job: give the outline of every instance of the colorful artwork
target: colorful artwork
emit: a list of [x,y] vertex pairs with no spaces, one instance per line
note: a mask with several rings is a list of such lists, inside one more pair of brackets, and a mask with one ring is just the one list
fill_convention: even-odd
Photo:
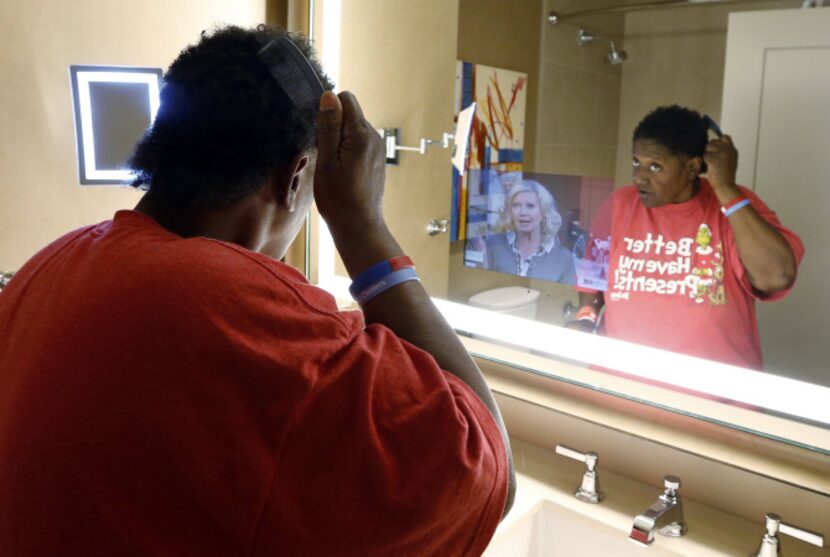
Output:
[[467,168],[476,172],[460,173],[453,168],[451,227],[451,240],[463,240],[468,237],[468,229],[471,225],[486,224],[487,214],[468,212],[469,201],[468,196],[471,191],[487,194],[491,185],[501,187],[498,182],[491,184],[488,178],[494,173],[521,173],[524,159],[524,138],[526,103],[527,74],[461,61],[457,61],[455,111],[456,115],[473,103],[478,103],[472,125]]

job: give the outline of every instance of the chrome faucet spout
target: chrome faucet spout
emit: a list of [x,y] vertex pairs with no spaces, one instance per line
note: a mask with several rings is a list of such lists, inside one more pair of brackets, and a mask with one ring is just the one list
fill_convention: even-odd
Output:
[[687,528],[684,520],[682,502],[677,493],[681,483],[679,479],[673,476],[665,476],[664,481],[665,490],[649,508],[635,518],[629,538],[633,542],[639,545],[647,546],[654,542],[654,531],[656,530],[663,535],[671,537],[680,537],[686,533]]

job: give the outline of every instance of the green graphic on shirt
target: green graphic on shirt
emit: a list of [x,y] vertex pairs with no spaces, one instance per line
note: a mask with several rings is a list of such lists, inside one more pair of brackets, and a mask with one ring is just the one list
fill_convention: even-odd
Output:
[[712,243],[712,232],[706,223],[700,225],[695,240],[695,264],[692,270],[692,274],[689,279],[693,286],[692,297],[696,303],[703,303],[707,300],[711,306],[725,305],[727,301],[723,283],[724,275],[722,243],[718,242],[713,248]]

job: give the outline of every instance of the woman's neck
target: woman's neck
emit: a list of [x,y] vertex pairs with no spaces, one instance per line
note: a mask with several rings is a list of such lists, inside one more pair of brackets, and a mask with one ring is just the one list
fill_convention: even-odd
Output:
[[673,202],[674,204],[683,203],[689,201],[695,197],[699,192],[701,188],[701,184],[699,176],[690,183],[688,187],[684,190],[686,193],[678,199]]
[[541,236],[540,231],[537,229],[530,232],[516,232],[516,245],[519,251],[525,259],[537,252],[541,243]]

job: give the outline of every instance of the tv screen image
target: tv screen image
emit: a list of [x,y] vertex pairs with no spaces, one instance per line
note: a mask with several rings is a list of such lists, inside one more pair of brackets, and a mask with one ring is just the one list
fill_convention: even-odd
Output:
[[465,236],[464,262],[465,266],[599,290],[607,290],[608,254],[610,246],[610,198],[614,182],[609,178],[571,176],[485,169],[469,169],[467,217]]

